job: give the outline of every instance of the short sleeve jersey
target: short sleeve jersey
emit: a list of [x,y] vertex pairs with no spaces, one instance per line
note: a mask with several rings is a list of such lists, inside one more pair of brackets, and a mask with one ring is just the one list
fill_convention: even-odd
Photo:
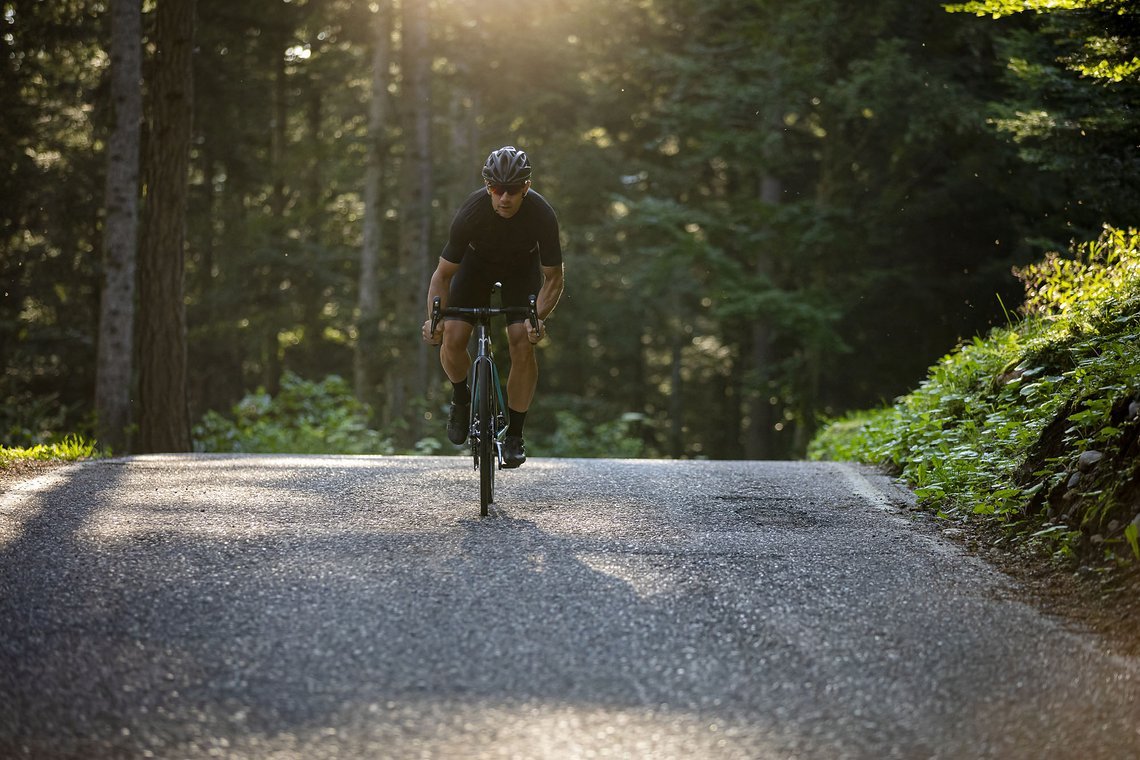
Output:
[[509,219],[501,218],[494,210],[491,198],[485,188],[481,188],[466,199],[454,217],[442,258],[456,264],[461,263],[465,256],[475,256],[482,262],[496,267],[502,266],[511,267],[531,265],[536,261],[545,267],[561,266],[562,257],[557,216],[554,210],[544,197],[532,189],[524,197],[517,213]]

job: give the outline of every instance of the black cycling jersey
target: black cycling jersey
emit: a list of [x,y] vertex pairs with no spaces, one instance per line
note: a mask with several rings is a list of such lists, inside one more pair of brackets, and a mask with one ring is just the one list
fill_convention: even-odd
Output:
[[537,263],[547,267],[562,265],[562,254],[556,213],[546,199],[532,189],[524,197],[517,213],[509,219],[502,218],[495,212],[491,197],[484,187],[470,195],[457,212],[453,220],[448,241],[441,257],[452,263],[460,264],[467,257],[476,257],[485,268],[502,269],[504,274],[515,267],[528,268]]

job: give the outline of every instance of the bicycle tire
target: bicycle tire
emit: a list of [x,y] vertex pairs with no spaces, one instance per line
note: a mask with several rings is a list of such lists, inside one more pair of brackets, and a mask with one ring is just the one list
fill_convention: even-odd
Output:
[[491,396],[493,392],[491,374],[492,368],[489,361],[478,362],[476,373],[476,409],[478,417],[477,433],[478,437],[477,447],[480,475],[480,516],[487,516],[489,506],[494,500],[495,471],[497,467],[496,443],[492,416],[494,412]]

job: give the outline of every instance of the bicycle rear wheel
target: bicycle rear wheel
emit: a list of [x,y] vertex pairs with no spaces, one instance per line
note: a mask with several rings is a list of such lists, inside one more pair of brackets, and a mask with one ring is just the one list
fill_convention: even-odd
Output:
[[487,360],[477,363],[475,385],[476,390],[477,432],[477,451],[480,475],[480,514],[485,517],[488,513],[488,507],[494,500],[495,471],[497,467],[497,456],[493,422],[493,406],[491,396],[494,391],[491,376],[492,366]]

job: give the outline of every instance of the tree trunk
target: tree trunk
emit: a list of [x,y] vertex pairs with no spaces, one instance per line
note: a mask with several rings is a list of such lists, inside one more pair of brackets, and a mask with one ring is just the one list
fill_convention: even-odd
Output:
[[[769,401],[768,373],[771,351],[770,345],[771,341],[769,325],[758,319],[752,326],[751,345],[751,365],[753,370],[755,386],[749,395],[749,422],[745,443],[746,456],[750,459],[764,459],[771,455],[772,406]],[[766,175],[761,178],[760,197],[762,202],[774,205],[779,204],[782,193],[782,183],[772,176]],[[761,252],[756,264],[756,274],[760,280],[768,279],[770,267],[768,258]]]
[[381,351],[379,322],[381,309],[380,300],[379,264],[382,245],[382,209],[388,111],[388,77],[391,55],[391,27],[390,4],[384,2],[374,14],[374,44],[372,60],[372,91],[369,109],[369,136],[364,193],[363,237],[360,262],[357,315],[357,337],[354,355],[354,386],[357,399],[375,409],[378,398],[377,390],[381,364],[378,360]]
[[797,415],[792,444],[792,453],[796,458],[804,456],[816,428],[816,413],[820,392],[821,370],[821,358],[819,349],[814,345],[808,345],[804,347],[805,357],[804,378],[801,384]]
[[448,161],[452,171],[447,183],[451,195],[457,202],[479,185],[479,166],[483,159],[477,155],[478,125],[474,115],[478,113],[478,91],[469,85],[470,64],[462,60],[455,63],[458,73],[458,86],[452,91],[449,116],[451,149]]
[[[274,56],[273,116],[270,127],[270,174],[272,181],[270,204],[272,238],[278,246],[286,245],[286,213],[287,205],[285,173],[285,152],[288,140],[287,122],[289,114],[289,88],[285,52],[291,32],[288,17],[283,17],[272,27],[269,48]],[[263,355],[262,372],[262,385],[271,396],[279,394],[283,370],[283,359],[279,336],[287,318],[288,309],[281,307],[282,293],[273,287],[269,295],[270,311],[263,323],[261,339]],[[274,277],[281,277],[280,270],[275,270]]]
[[683,326],[678,324],[671,339],[671,372],[669,405],[670,425],[670,457],[675,458],[680,458],[686,454],[684,431],[685,404],[683,394],[683,349],[685,344]]
[[[423,295],[426,291],[434,257],[430,249],[431,202],[432,198],[431,151],[430,53],[428,49],[428,20],[426,3],[405,0],[402,4],[403,16],[403,48],[405,133],[407,141],[403,171],[402,226],[402,249],[409,258],[406,273],[408,282],[416,284],[405,299],[405,314],[398,315],[404,323],[418,328],[423,316]],[[425,344],[415,339],[419,331],[408,329],[409,340],[416,340],[415,364],[411,393],[404,394],[404,400],[429,391],[428,355]],[[419,438],[422,428],[422,414],[409,413],[409,438],[413,442]]]
[[146,188],[139,276],[141,328],[140,332],[141,450],[145,452],[188,451],[191,445],[186,376],[187,352],[185,310],[183,297],[185,217],[187,201],[193,91],[192,60],[195,0],[163,0],[157,6],[156,53],[150,103],[151,115],[147,155]]
[[103,242],[103,277],[98,341],[95,400],[97,440],[104,450],[122,454],[130,450],[130,406],[132,382],[135,309],[135,283],[138,240],[140,139],[142,110],[141,68],[142,43],[141,32],[141,0],[111,0],[111,83],[114,125],[109,144],[105,197],[106,215]]

